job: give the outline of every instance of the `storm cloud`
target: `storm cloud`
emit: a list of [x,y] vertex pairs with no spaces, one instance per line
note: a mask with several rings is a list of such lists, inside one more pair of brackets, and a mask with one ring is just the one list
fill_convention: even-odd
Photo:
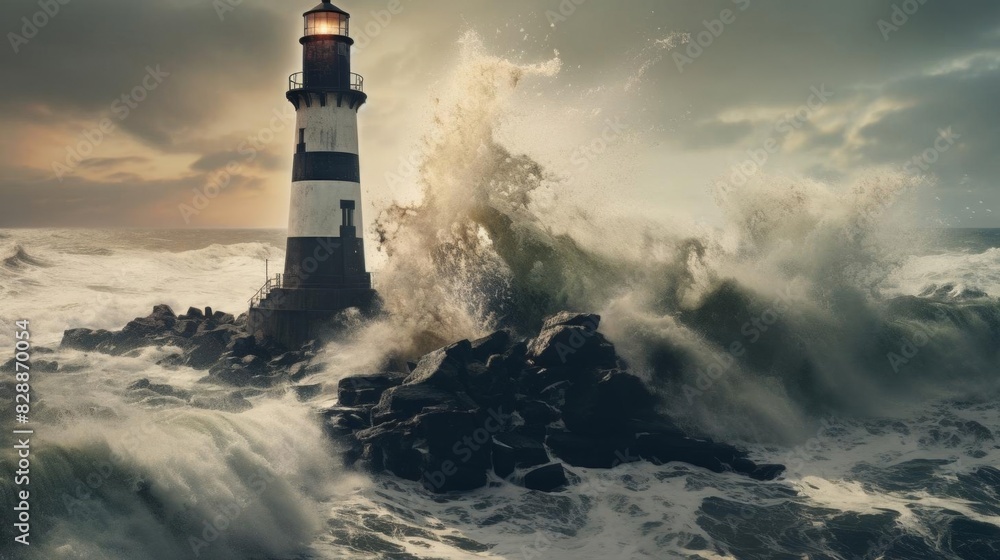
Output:
[[[468,30],[478,31],[489,51],[525,61],[547,60],[557,52],[564,69],[555,81],[534,86],[538,97],[551,104],[590,102],[581,92],[615,90],[615,96],[593,96],[596,113],[617,115],[643,135],[643,143],[633,148],[652,160],[698,156],[672,194],[703,188],[748,150],[773,137],[782,149],[775,168],[825,180],[846,177],[868,166],[902,167],[929,149],[949,130],[955,141],[924,172],[937,178],[935,201],[924,205],[928,220],[955,225],[999,226],[991,216],[965,212],[973,199],[1000,209],[996,178],[1000,168],[1000,119],[995,107],[1000,94],[1000,3],[987,0],[846,0],[835,2],[776,0],[637,0],[616,3],[609,0],[399,0],[401,9],[386,20],[388,0],[338,2],[354,16],[356,70],[366,75],[370,104],[364,109],[362,143],[366,188],[372,188],[411,151],[436,86],[454,63],[457,40]],[[7,39],[0,61],[5,84],[0,103],[5,132],[0,141],[0,226],[277,226],[284,222],[292,139],[291,126],[276,116],[286,112],[287,75],[298,70],[300,15],[316,1],[220,0],[19,0],[0,3],[0,20]],[[176,210],[207,185],[224,179],[226,187],[211,208],[188,220]],[[834,94],[806,119],[790,121],[820,86]],[[663,186],[639,172],[634,196],[658,196]],[[158,70],[161,80],[152,88],[148,73]],[[796,125],[779,133],[783,121]],[[375,201],[399,194],[385,191]]]

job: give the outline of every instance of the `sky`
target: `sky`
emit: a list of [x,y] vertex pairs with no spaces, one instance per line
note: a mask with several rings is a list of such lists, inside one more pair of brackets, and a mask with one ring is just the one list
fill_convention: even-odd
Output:
[[[344,0],[335,4],[353,14],[354,70],[364,75],[369,101],[360,113],[364,191],[374,209],[419,196],[418,185],[389,181],[428,131],[435,105],[458,61],[459,41],[474,31],[488,52],[524,64],[561,60],[559,75],[530,77],[496,135],[513,153],[525,153],[567,179],[566,188],[590,189],[624,211],[653,216],[676,214],[710,222],[718,217],[710,185],[732,180],[740,166],[764,173],[846,185],[874,169],[893,169],[920,176],[927,186],[912,196],[921,225],[1000,228],[1000,111],[1000,4],[994,0],[839,0],[835,2],[786,0]],[[11,0],[0,3],[0,22],[8,40],[0,55],[0,115],[6,132],[0,138],[0,227],[285,227],[294,138],[290,104],[284,99],[288,75],[300,69],[301,16],[316,0]]]

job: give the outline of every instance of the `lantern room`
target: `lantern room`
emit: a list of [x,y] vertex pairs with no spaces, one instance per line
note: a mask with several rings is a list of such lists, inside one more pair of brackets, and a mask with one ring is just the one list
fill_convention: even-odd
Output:
[[304,36],[329,35],[349,37],[349,14],[333,5],[330,0],[323,0],[322,4],[304,14],[305,23]]

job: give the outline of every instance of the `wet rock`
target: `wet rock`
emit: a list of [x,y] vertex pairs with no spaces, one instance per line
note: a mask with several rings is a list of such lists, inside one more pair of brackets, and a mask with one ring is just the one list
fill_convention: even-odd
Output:
[[307,401],[319,396],[322,392],[323,384],[313,384],[311,385],[301,385],[293,387],[293,391],[295,392],[296,396],[299,401]]
[[553,492],[568,485],[569,482],[563,465],[559,463],[554,463],[533,470],[525,475],[523,483],[525,488],[538,491],[547,492]]
[[559,419],[562,416],[559,410],[545,402],[536,400],[526,400],[518,403],[515,409],[522,418],[527,426],[545,426]]
[[372,405],[377,404],[386,390],[401,385],[406,378],[407,374],[393,373],[381,373],[383,374],[355,376],[342,379],[339,383],[338,390],[338,395],[340,403],[345,406]]
[[212,316],[213,321],[221,325],[232,324],[236,324],[236,318],[231,314],[220,311],[216,311]]
[[596,384],[584,383],[576,383],[567,391],[563,414],[566,425],[571,431],[583,434],[608,435],[621,432],[623,424],[628,420],[653,413],[654,397],[638,377],[619,371],[609,371]]
[[584,326],[567,326],[563,325],[544,330],[539,336],[531,340],[528,346],[527,358],[537,366],[545,368],[565,368],[610,369],[617,365],[617,356],[613,345],[597,331]]
[[300,352],[285,352],[272,360],[269,364],[271,368],[288,367],[305,360],[305,356]]
[[509,331],[498,331],[485,337],[472,342],[470,349],[470,354],[471,360],[486,363],[489,358],[494,355],[501,355],[509,349],[512,343],[512,337]]
[[662,465],[672,462],[686,463],[720,473],[732,468],[741,459],[745,459],[746,454],[729,445],[683,437],[679,437],[663,434],[644,434],[637,437],[632,452],[643,459],[658,465]]
[[595,332],[599,327],[601,319],[600,315],[565,312],[561,312],[544,320],[542,331],[561,326],[585,327]]
[[112,333],[105,330],[95,330],[80,328],[65,331],[61,344],[62,347],[85,351],[95,351],[102,346],[107,344],[111,341]]
[[494,472],[500,477],[505,478],[513,473],[515,469],[531,467],[548,463],[550,459],[542,443],[534,439],[513,433],[496,434],[492,439],[493,443],[492,451]]
[[172,329],[174,333],[184,338],[191,338],[197,332],[199,325],[198,321],[186,320],[178,320]]
[[208,369],[221,358],[231,340],[240,333],[236,327],[230,326],[223,326],[213,330],[197,332],[190,340],[191,349],[188,354],[187,366],[197,369]]
[[246,334],[242,334],[234,337],[227,346],[227,349],[235,356],[241,358],[254,354],[258,349],[256,338],[252,335]]
[[411,418],[427,408],[434,407],[455,410],[471,410],[477,408],[476,403],[467,398],[424,384],[406,384],[391,388],[384,392],[378,404],[372,411],[372,417],[373,425],[396,419]]
[[463,391],[467,386],[467,366],[471,353],[471,343],[467,341],[462,341],[446,348],[442,348],[425,356],[418,362],[417,366],[404,382],[407,385],[426,385],[444,390],[455,391]]
[[556,456],[572,466],[588,468],[601,468],[608,469],[624,463],[635,462],[638,458],[632,456],[630,450],[635,441],[583,436],[566,432],[558,432],[549,435],[546,439],[546,444]]
[[180,319],[185,320],[201,321],[204,320],[205,316],[202,310],[197,308],[191,307],[185,314],[180,317]]

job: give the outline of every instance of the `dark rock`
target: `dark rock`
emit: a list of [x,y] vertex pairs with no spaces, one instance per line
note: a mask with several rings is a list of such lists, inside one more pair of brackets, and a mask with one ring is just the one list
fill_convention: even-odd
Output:
[[406,378],[407,374],[391,373],[381,373],[383,374],[355,376],[342,379],[339,383],[338,392],[339,402],[344,406],[371,405],[377,404],[386,390],[401,385]]
[[633,450],[635,454],[643,459],[658,465],[662,465],[671,462],[681,462],[708,469],[714,472],[723,472],[734,465],[740,459],[745,459],[746,454],[729,445],[683,437],[679,437],[662,434],[645,434],[637,437]]
[[549,435],[546,439],[546,444],[556,455],[570,465],[587,468],[612,468],[621,464],[638,461],[639,457],[633,457],[630,449],[635,441],[582,436],[565,432],[558,432]]
[[159,395],[178,398],[184,400],[190,399],[192,395],[189,391],[177,389],[167,384],[156,384],[152,383],[147,379],[142,379],[129,385],[127,389],[131,391],[148,391]]
[[232,338],[240,333],[236,327],[227,325],[213,330],[200,332],[191,338],[191,349],[188,354],[187,366],[197,369],[207,369],[220,359]]
[[73,329],[65,331],[61,344],[62,347],[85,351],[95,351],[101,346],[110,342],[112,337],[112,333],[105,330],[82,329]]
[[485,471],[490,465],[490,433],[476,412],[449,410],[431,410],[414,417],[416,433],[425,442],[432,461],[442,463],[447,460],[478,468]]
[[749,473],[750,478],[761,481],[769,481],[777,479],[780,475],[784,473],[786,469],[785,465],[771,464],[764,464],[762,465],[757,465],[756,469]]
[[558,463],[554,463],[533,470],[526,474],[524,478],[524,487],[533,490],[545,492],[553,492],[568,485],[568,481],[565,470],[562,464]]
[[233,315],[219,311],[216,311],[212,316],[212,318],[216,323],[221,325],[230,324],[236,324],[236,319]]
[[617,356],[613,345],[598,332],[582,326],[557,326],[541,332],[539,336],[531,340],[528,346],[527,358],[538,367],[557,368],[562,367],[596,369],[611,369],[617,365]]
[[307,401],[319,396],[322,392],[323,384],[314,384],[312,385],[301,385],[293,387],[293,389],[299,401]]
[[32,371],[36,373],[56,373],[59,369],[59,365],[56,361],[35,360],[31,362]]
[[542,401],[530,400],[519,402],[516,407],[516,410],[528,426],[545,426],[557,420],[561,417],[560,411],[554,407]]
[[228,367],[222,369],[213,375],[213,378],[224,383],[238,387],[242,387],[249,386],[256,375],[255,372],[250,371],[243,367],[237,365]]
[[256,338],[252,335],[245,334],[234,337],[227,346],[227,349],[235,356],[241,358],[254,354],[255,354],[258,349]]
[[173,326],[173,332],[182,337],[187,338],[194,336],[198,329],[199,324],[197,321],[189,320],[180,320]]
[[197,308],[191,307],[187,312],[182,318],[190,320],[200,321],[204,319],[205,316],[202,310]]
[[304,356],[301,352],[286,352],[273,359],[269,364],[272,368],[287,367],[306,360]]
[[606,372],[599,382],[593,385],[586,383],[577,383],[567,390],[565,405],[562,410],[566,425],[571,431],[583,434],[608,435],[620,432],[625,421],[631,419],[652,414],[655,400],[643,382],[638,377],[619,371]]
[[562,312],[546,319],[543,324],[542,331],[560,326],[567,326],[586,327],[593,331],[598,330],[601,319],[600,315],[592,314],[583,314],[567,312]]
[[501,355],[510,348],[512,339],[511,334],[507,331],[498,331],[485,337],[472,342],[470,353],[471,359],[475,361],[486,363],[489,358],[494,355]]
[[505,478],[514,472],[516,468],[525,468],[548,463],[550,459],[542,443],[533,439],[512,433],[498,434],[493,437],[493,465],[494,471],[498,476]]
[[470,358],[471,350],[471,343],[466,340],[445,348],[437,350],[421,358],[413,372],[407,377],[405,384],[410,385],[423,384],[445,390],[454,391],[466,390],[467,382],[467,364]]
[[268,370],[267,364],[263,359],[255,355],[249,355],[242,358],[241,362],[241,366],[248,371],[257,374],[263,373]]
[[497,407],[503,406],[510,408],[513,402],[514,388],[508,373],[504,368],[496,366],[492,367],[476,361],[467,367],[467,382],[470,394],[486,406]]
[[307,374],[308,370],[309,364],[308,362],[300,362],[294,364],[289,368],[288,373],[290,379],[294,381],[299,381],[305,378]]
[[343,430],[345,434],[349,434],[353,436],[354,432],[370,428],[370,410],[366,408],[335,407],[320,412],[325,417],[328,426]]
[[204,315],[206,319],[210,319],[214,317],[214,312],[212,308],[210,307],[206,307],[204,313]]
[[477,408],[476,404],[467,397],[463,398],[455,394],[423,384],[392,387],[384,392],[378,404],[372,411],[372,424],[377,425],[390,420],[397,419],[410,418],[418,414],[426,408],[435,407],[458,410],[471,410]]

